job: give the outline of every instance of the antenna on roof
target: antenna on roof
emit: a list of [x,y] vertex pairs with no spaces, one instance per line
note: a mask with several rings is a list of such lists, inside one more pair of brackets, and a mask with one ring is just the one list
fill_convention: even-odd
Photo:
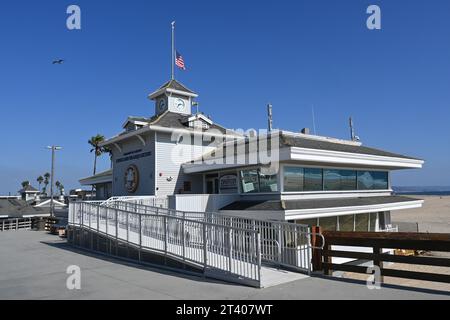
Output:
[[352,117],[349,118],[350,133],[351,137],[351,141],[360,141],[360,138],[359,137],[355,135],[354,125]]
[[272,132],[273,126],[273,108],[271,104],[269,104],[267,105],[268,117],[268,131],[271,132]]
[[317,135],[316,129],[315,116],[314,104],[312,104],[312,113],[313,129],[314,135]]

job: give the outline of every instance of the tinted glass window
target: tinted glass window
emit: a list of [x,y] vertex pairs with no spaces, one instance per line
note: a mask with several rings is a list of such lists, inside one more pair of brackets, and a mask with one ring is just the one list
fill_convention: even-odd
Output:
[[263,168],[259,171],[260,191],[261,192],[277,192],[278,190],[277,174],[272,174],[268,169],[267,171]]
[[304,191],[322,191],[323,189],[323,176],[322,178],[323,173],[322,169],[309,168],[305,168],[304,171]]
[[303,191],[303,185],[304,181],[303,177],[304,173],[304,169],[299,167],[285,167],[284,170],[284,191],[286,192],[290,192]]
[[324,170],[324,190],[330,191],[349,190],[356,190],[357,186],[356,181],[357,183],[356,175],[357,177],[356,171],[348,170]]
[[365,171],[359,171],[358,174],[358,190],[385,190],[389,188],[388,177],[388,172]]
[[246,171],[241,171],[241,175],[242,189],[243,193],[252,193],[259,192],[258,170],[248,170]]

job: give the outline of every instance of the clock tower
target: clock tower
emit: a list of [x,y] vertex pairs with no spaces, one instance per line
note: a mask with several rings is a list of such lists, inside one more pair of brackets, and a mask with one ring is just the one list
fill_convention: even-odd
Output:
[[149,99],[155,101],[155,115],[161,114],[167,111],[180,114],[191,115],[193,111],[191,111],[193,99],[199,96],[195,93],[182,84],[175,80],[170,80],[161,87],[156,91],[149,95]]

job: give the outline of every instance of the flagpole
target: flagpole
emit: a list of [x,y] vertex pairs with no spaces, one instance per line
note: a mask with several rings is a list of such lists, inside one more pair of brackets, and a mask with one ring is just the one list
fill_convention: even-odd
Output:
[[171,69],[172,67],[171,79],[174,80],[175,78],[175,70],[174,66],[175,62],[175,21],[173,21],[172,24],[172,56]]

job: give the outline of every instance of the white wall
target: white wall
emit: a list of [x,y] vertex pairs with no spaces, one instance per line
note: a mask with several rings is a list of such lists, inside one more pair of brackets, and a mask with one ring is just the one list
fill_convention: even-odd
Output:
[[162,197],[181,193],[178,191],[183,189],[185,181],[190,181],[192,186],[191,194],[198,194],[203,192],[203,178],[201,174],[195,175],[187,175],[182,172],[182,164],[198,158],[205,153],[215,149],[206,145],[210,143],[205,141],[204,146],[192,146],[190,141],[186,137],[179,143],[171,140],[177,136],[172,137],[171,133],[164,133],[158,132],[156,135],[156,189],[156,196]]
[[199,212],[218,212],[219,210],[227,205],[239,200],[240,198],[239,194],[215,194],[211,195],[205,194],[198,194],[194,195],[175,195],[169,197],[169,202],[170,208],[182,211]]

